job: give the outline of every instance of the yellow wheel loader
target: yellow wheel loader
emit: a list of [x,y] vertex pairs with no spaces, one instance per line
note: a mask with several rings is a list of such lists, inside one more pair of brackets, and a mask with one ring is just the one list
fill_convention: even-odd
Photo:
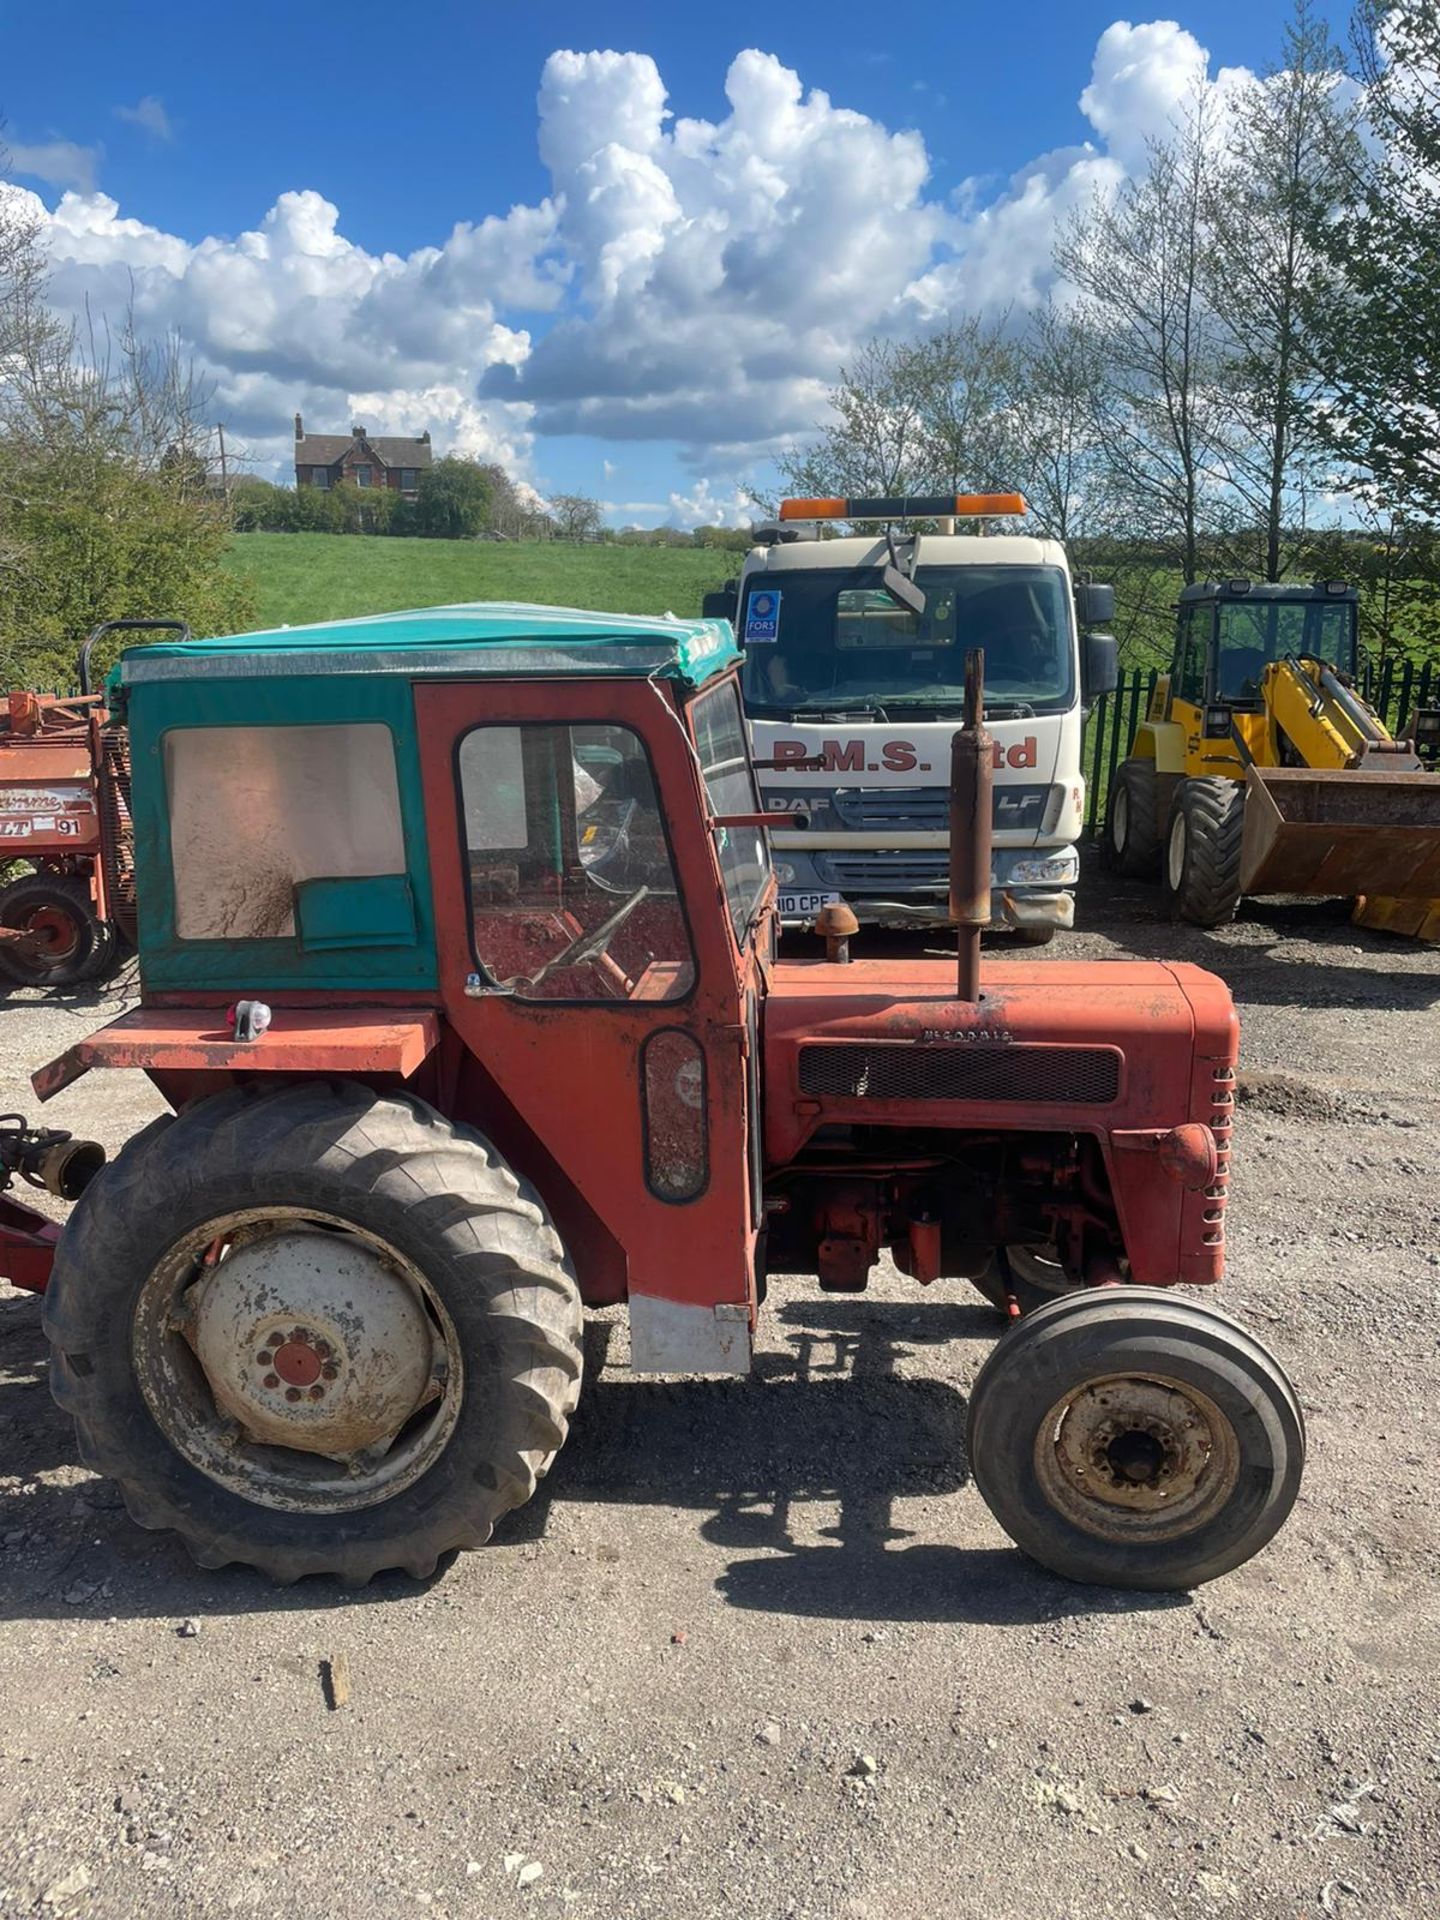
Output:
[[[1134,878],[1159,875],[1172,917],[1207,928],[1228,921],[1245,894],[1357,896],[1357,919],[1393,931],[1440,937],[1440,775],[1426,769],[1412,740],[1395,740],[1357,690],[1357,592],[1342,582],[1263,584],[1232,580],[1188,586],[1181,591],[1173,668],[1158,681],[1127,758],[1116,769],[1107,810],[1106,839],[1112,866]],[[1415,733],[1435,742],[1440,713],[1417,713]]]

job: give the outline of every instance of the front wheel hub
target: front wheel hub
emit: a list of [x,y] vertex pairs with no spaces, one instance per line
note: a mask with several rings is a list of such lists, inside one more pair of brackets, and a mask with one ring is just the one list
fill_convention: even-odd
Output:
[[301,1228],[273,1234],[234,1249],[199,1281],[190,1340],[218,1406],[252,1441],[340,1458],[381,1444],[399,1432],[433,1389],[436,1363],[432,1326],[415,1291],[376,1248],[356,1239],[318,1229]]
[[1034,1445],[1036,1474],[1049,1502],[1085,1531],[1104,1539],[1160,1542],[1192,1532],[1222,1508],[1234,1490],[1239,1470],[1239,1446],[1233,1427],[1211,1398],[1189,1383],[1158,1375],[1114,1375],[1087,1381],[1057,1402],[1046,1416]]

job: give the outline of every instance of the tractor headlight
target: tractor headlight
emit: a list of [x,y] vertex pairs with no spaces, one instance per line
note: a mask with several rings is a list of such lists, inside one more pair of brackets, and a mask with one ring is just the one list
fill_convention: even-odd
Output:
[[1205,709],[1204,720],[1204,736],[1208,739],[1228,739],[1231,733],[1232,723],[1231,709],[1226,706],[1210,706]]

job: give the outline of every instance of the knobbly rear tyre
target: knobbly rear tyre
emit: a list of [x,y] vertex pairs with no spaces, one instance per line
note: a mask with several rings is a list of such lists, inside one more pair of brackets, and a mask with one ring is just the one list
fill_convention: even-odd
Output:
[[[1305,1459],[1304,1423],[1298,1399],[1280,1366],[1253,1335],[1214,1307],[1158,1289],[1123,1286],[1068,1294],[1014,1323],[981,1369],[969,1402],[968,1441],[971,1470],[988,1507],[1014,1542],[1041,1566],[1076,1582],[1151,1591],[1186,1590],[1231,1571],[1263,1548],[1282,1525],[1296,1498]],[[1164,1468],[1173,1448],[1177,1464],[1165,1489]]]
[[[104,1170],[77,1204],[60,1246],[44,1307],[52,1393],[75,1420],[81,1458],[117,1483],[132,1517],[147,1528],[174,1530],[202,1566],[249,1563],[281,1583],[324,1573],[356,1586],[393,1567],[423,1578],[453,1549],[481,1546],[503,1514],[527,1500],[564,1442],[581,1383],[582,1310],[576,1280],[542,1204],[483,1140],[414,1098],[341,1081],[221,1093],[145,1130]],[[276,1503],[277,1471],[292,1448],[242,1448],[239,1469],[211,1449],[203,1421],[210,1374],[164,1318],[157,1277],[189,1270],[188,1247],[204,1247],[212,1222],[258,1220],[259,1246],[271,1213],[293,1233],[301,1220],[322,1263],[350,1244],[383,1249],[423,1282],[423,1305],[437,1347],[457,1356],[434,1403],[439,1408],[458,1375],[457,1400],[417,1476],[394,1492],[355,1506],[354,1488],[333,1495],[345,1510],[326,1511],[326,1487],[300,1512]],[[185,1423],[155,1400],[156,1353],[187,1386]],[[265,1464],[261,1499],[237,1490],[251,1457]],[[216,1432],[226,1447],[234,1424],[215,1401]],[[179,1298],[208,1283],[202,1260]],[[300,1458],[305,1472],[330,1470],[313,1452]]]

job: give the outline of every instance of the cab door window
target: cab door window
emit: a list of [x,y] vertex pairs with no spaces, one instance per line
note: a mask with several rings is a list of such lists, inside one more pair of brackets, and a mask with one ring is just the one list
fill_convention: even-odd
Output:
[[693,952],[650,763],[641,739],[630,728],[597,724],[478,726],[461,741],[458,763],[472,937],[479,991],[550,1001],[672,1001],[686,996],[694,982]]
[[1201,705],[1205,698],[1207,656],[1212,616],[1209,610],[1190,607],[1183,610],[1180,621],[1174,696],[1190,704]]

